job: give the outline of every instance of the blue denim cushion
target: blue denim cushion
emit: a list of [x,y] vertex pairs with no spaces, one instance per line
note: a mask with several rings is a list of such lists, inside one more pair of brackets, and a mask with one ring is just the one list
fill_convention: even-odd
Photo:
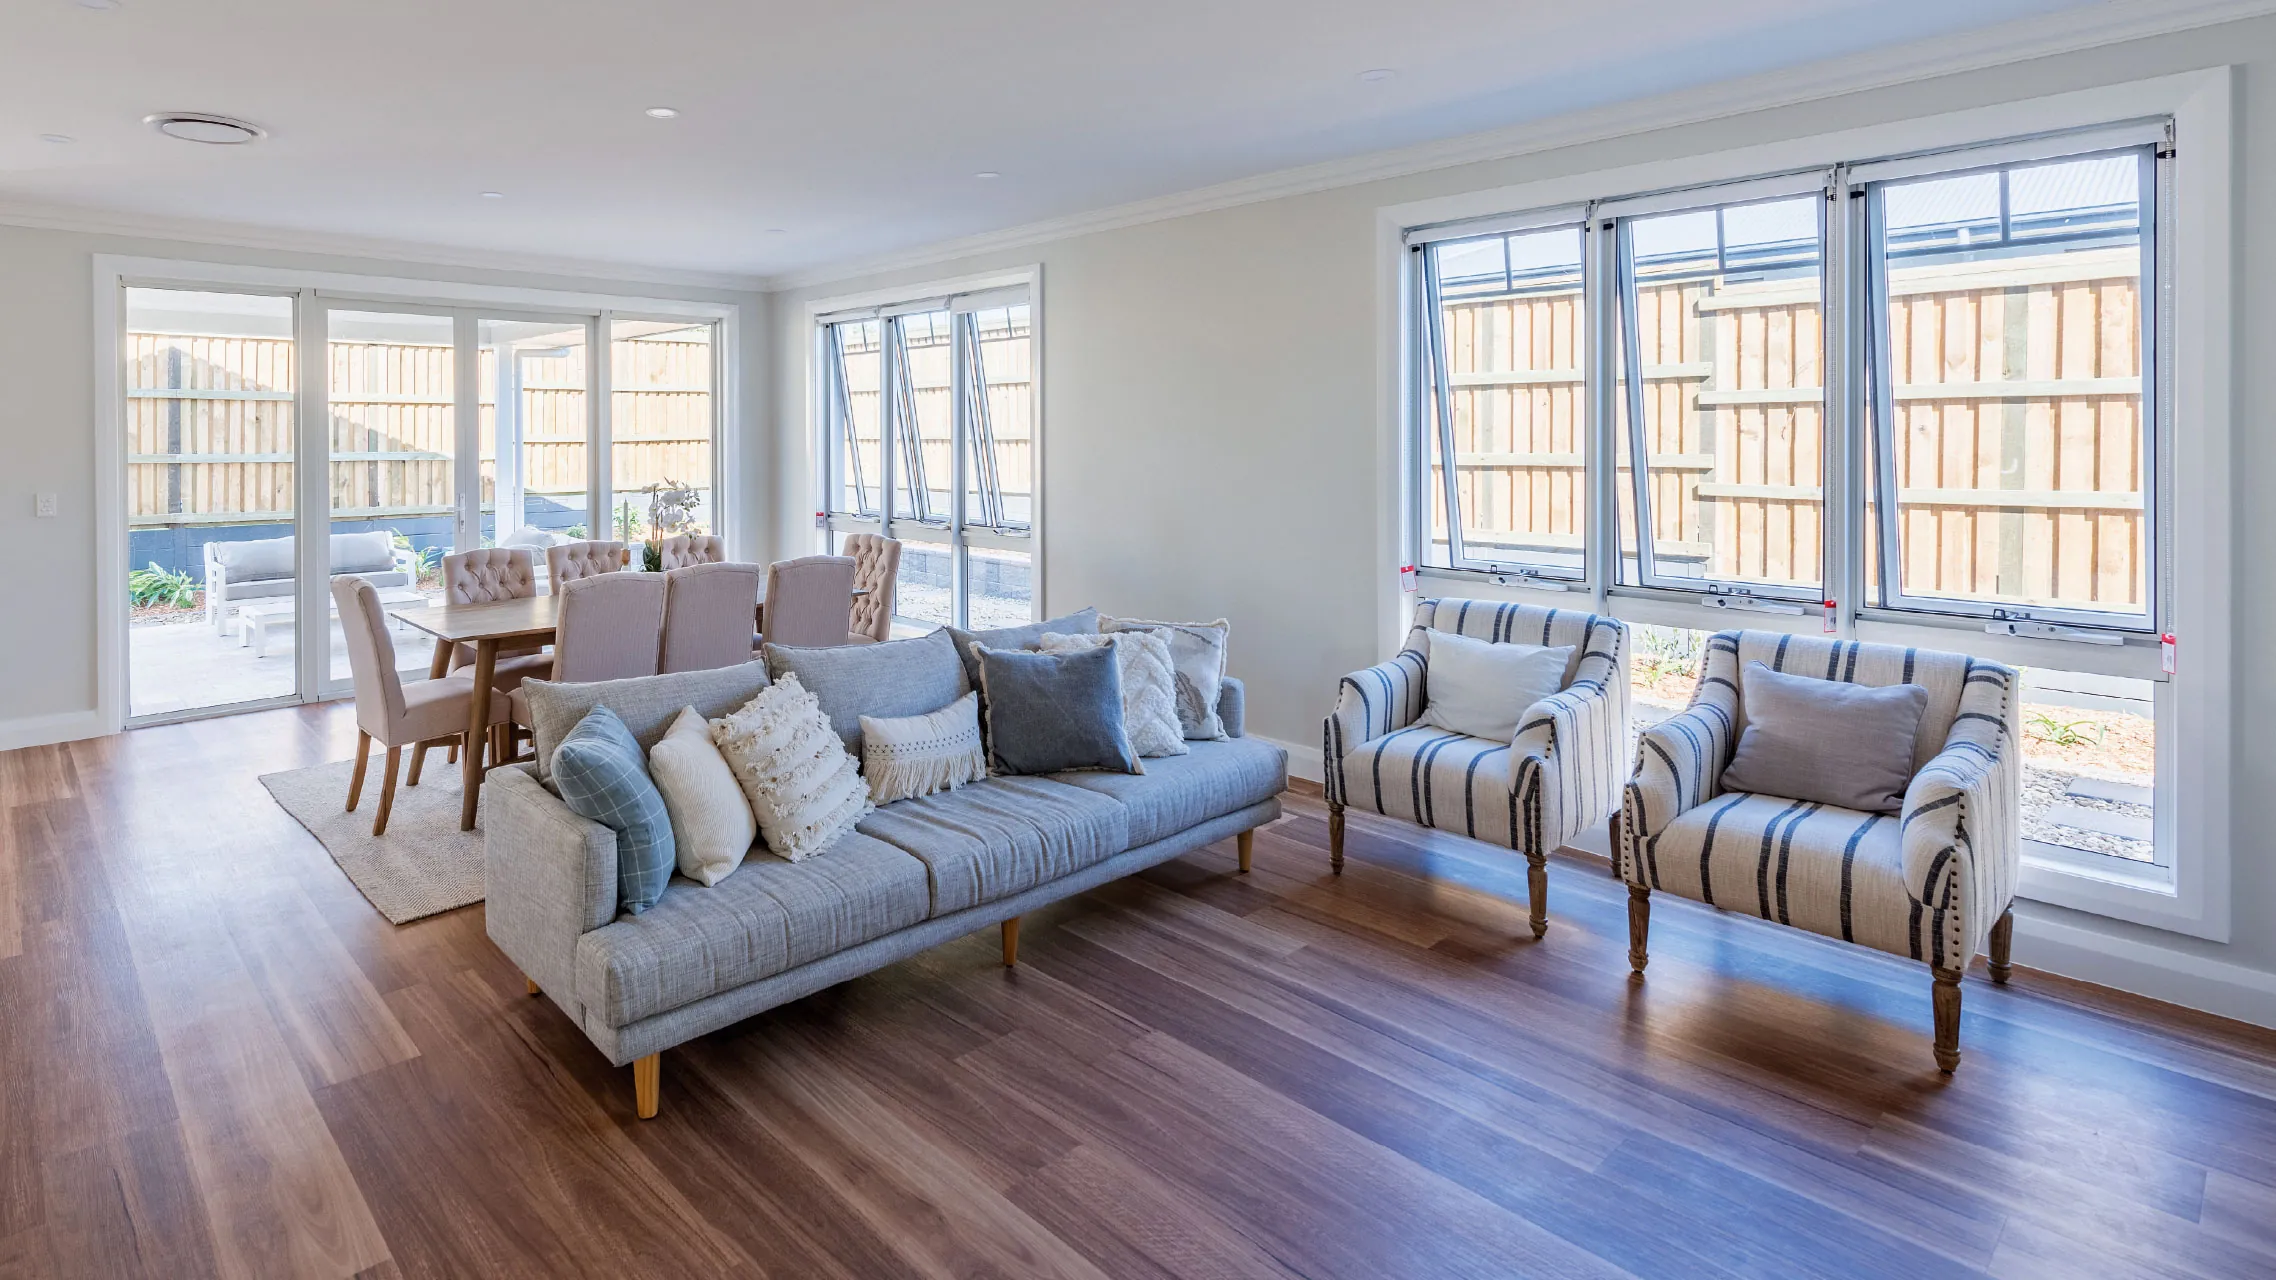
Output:
[[988,731],[990,771],[995,774],[1037,774],[1073,770],[1100,770],[1137,774],[1144,771],[1124,729],[1120,672],[1112,646],[1076,652],[1047,654],[977,647]]
[[647,769],[644,753],[625,723],[606,706],[597,706],[585,715],[556,748],[551,772],[562,799],[572,811],[617,832],[619,906],[634,915],[645,911],[660,899],[676,865],[676,847],[666,806]]
[[1035,650],[1046,633],[1095,635],[1099,633],[1099,614],[1094,606],[1065,616],[1020,626],[973,632],[951,626],[944,628],[953,639],[955,651],[965,667],[971,687],[979,688],[980,676],[977,659],[972,656],[971,646],[975,642],[989,648],[1013,650]]

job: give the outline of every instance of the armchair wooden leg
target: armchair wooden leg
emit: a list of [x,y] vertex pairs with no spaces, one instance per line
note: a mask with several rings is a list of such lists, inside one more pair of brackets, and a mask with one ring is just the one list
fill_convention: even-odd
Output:
[[1533,937],[1537,940],[1544,936],[1548,927],[1546,911],[1547,881],[1545,856],[1539,853],[1528,854],[1527,878],[1529,902],[1529,923]]
[[420,781],[424,757],[432,744],[423,741],[414,745],[408,773],[405,782],[405,786],[417,786]]
[[359,730],[356,754],[346,804],[346,811],[353,812],[358,806],[366,774],[372,741],[368,733]]
[[402,748],[398,746],[388,746],[383,765],[382,791],[373,829],[374,837],[384,835],[391,812]]
[[1006,967],[1013,967],[1017,963],[1020,917],[1014,917],[1001,922],[1001,935],[1003,962]]
[[1639,976],[1643,974],[1648,962],[1648,939],[1650,908],[1650,890],[1641,886],[1629,885],[1629,923],[1630,937],[1629,958],[1633,973]]
[[1617,880],[1622,879],[1622,862],[1623,822],[1621,814],[1616,811],[1610,818],[1608,824],[1611,877]]
[[1240,832],[1237,837],[1237,850],[1239,871],[1244,874],[1249,873],[1251,869],[1254,840],[1254,830]]
[[660,1054],[651,1054],[634,1061],[633,1065],[637,1117],[643,1120],[654,1118],[658,1113],[660,1101]]
[[1329,806],[1329,841],[1332,874],[1340,874],[1344,864],[1344,840],[1345,826],[1344,805],[1332,802]]
[[1960,983],[1962,975],[1959,969],[1932,969],[1934,977],[1934,1051],[1939,1071],[1948,1075],[1955,1071],[1960,1062],[1959,1033],[1962,998]]
[[1989,970],[1991,979],[1997,984],[2006,984],[2011,976],[2011,951],[2014,923],[2011,906],[1992,927],[1989,942]]

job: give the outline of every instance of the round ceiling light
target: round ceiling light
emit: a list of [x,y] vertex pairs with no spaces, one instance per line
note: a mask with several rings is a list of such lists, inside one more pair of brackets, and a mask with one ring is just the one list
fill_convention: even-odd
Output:
[[41,142],[53,145],[67,145],[72,143],[76,140],[70,135],[58,133],[45,133],[38,136]]
[[652,118],[660,120],[667,120],[676,118],[680,114],[677,109],[661,106],[646,108],[645,114]]
[[996,171],[979,171],[973,175],[975,179],[982,180],[994,180],[998,179],[1002,176],[1000,172]]
[[1357,79],[1364,83],[1378,83],[1390,80],[1398,74],[1396,70],[1391,68],[1373,68],[1359,72]]
[[168,112],[146,116],[144,122],[170,137],[210,145],[241,145],[265,137],[265,132],[255,125],[228,117],[199,113]]
[[95,11],[114,11],[121,7],[120,0],[73,0],[79,8]]
[[504,198],[504,193],[497,191],[484,191],[480,193],[480,198],[487,200],[500,200]]

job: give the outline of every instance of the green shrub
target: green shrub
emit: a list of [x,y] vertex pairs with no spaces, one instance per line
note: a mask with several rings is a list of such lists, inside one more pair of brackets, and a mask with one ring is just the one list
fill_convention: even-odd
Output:
[[131,571],[128,578],[130,602],[137,607],[157,606],[181,609],[197,607],[203,594],[196,579],[186,571],[169,571],[150,561],[148,568]]

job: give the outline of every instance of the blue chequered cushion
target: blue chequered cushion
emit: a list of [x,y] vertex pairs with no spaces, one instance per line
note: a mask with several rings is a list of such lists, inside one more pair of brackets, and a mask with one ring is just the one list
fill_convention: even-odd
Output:
[[638,915],[659,901],[676,865],[676,848],[665,803],[648,772],[643,751],[623,721],[604,705],[590,710],[558,745],[552,763],[553,779],[570,810],[617,832],[619,905],[626,911]]

